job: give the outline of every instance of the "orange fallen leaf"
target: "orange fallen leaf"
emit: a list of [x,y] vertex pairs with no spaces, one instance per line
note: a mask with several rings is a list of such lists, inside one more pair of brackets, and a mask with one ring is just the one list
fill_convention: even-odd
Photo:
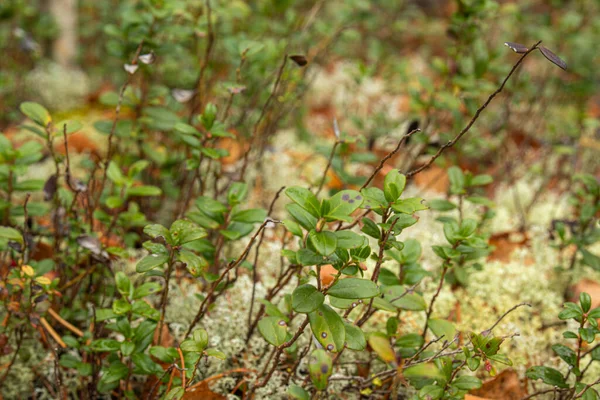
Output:
[[334,280],[336,275],[338,274],[338,270],[336,270],[332,265],[326,264],[328,265],[323,265],[320,270],[320,279],[322,287],[326,288],[330,286]]
[[600,283],[590,279],[585,278],[581,280],[574,285],[571,289],[573,296],[571,297],[571,301],[579,303],[579,295],[584,292],[590,294],[592,301],[591,309],[592,308],[600,307]]
[[513,369],[505,369],[495,377],[483,383],[482,388],[469,392],[474,397],[469,397],[473,400],[482,399],[487,399],[518,400],[524,397],[527,393],[527,392],[519,379],[518,374]]

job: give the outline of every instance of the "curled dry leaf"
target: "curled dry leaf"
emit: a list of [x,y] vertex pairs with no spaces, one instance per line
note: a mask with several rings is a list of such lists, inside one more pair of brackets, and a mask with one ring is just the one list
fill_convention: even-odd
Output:
[[288,57],[298,65],[298,66],[303,67],[307,65],[309,63],[304,55],[292,55]]
[[140,55],[138,59],[143,63],[149,65],[147,64],[152,64],[155,62],[156,58],[155,54],[151,51],[150,53]]
[[133,74],[136,72],[139,67],[137,64],[124,64],[124,68],[129,74]]
[[341,136],[341,135],[338,124],[336,117],[335,119],[334,117],[333,122],[333,129],[336,139],[339,140]]
[[45,183],[43,188],[44,196],[44,201],[48,201],[55,197],[54,196],[56,192],[57,188],[57,175],[55,174],[49,177]]
[[541,46],[539,47],[538,47],[540,51],[545,57],[545,58],[562,69],[565,70],[567,69],[567,65],[565,61],[564,61],[550,50],[542,46]]
[[195,92],[194,90],[178,89],[173,89],[171,92],[172,95],[178,103],[185,103],[191,100]]
[[237,94],[241,93],[246,90],[246,86],[236,86],[232,87],[229,87],[228,90],[231,94]]
[[529,49],[528,47],[522,44],[513,42],[505,42],[504,45],[508,47],[515,52],[521,54],[526,53]]

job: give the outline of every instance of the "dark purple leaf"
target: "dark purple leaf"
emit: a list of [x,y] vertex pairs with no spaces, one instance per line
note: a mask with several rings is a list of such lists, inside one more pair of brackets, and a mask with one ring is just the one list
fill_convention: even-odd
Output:
[[527,52],[529,50],[528,47],[522,44],[517,43],[513,42],[505,42],[504,44],[512,50],[517,53],[518,53],[522,54]]
[[47,201],[51,200],[54,196],[56,192],[57,188],[57,175],[51,175],[45,183],[43,188],[44,196],[44,200]]
[[567,69],[567,64],[560,58],[551,51],[543,46],[539,46],[540,51],[548,60],[562,69],[565,70]]
[[288,57],[298,65],[298,66],[302,67],[306,66],[308,62],[305,56],[301,55],[293,55]]

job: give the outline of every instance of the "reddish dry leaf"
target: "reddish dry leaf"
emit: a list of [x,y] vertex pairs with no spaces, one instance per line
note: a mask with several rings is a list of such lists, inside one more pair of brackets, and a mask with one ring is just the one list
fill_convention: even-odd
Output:
[[506,369],[493,378],[485,382],[481,388],[470,392],[471,397],[465,397],[474,400],[483,398],[484,399],[520,400],[522,398],[528,393],[520,381],[517,373],[511,369]]
[[570,300],[574,302],[579,302],[579,295],[584,292],[589,294],[592,299],[592,308],[600,307],[600,283],[589,279],[582,279],[571,288],[573,295]]
[[[81,154],[86,153],[90,154],[93,159],[97,161],[101,160],[102,156],[98,145],[94,141],[90,139],[88,134],[83,131],[79,131],[67,136],[67,142],[70,154],[72,152]],[[65,151],[64,140],[56,140],[54,145],[55,151],[65,156]]]
[[209,387],[207,381],[198,387],[196,387],[191,389],[185,393],[182,399],[185,400],[225,400],[226,397],[211,391]]
[[338,270],[337,270],[331,265],[327,264],[322,266],[320,271],[320,275],[321,285],[326,288],[327,287],[333,283],[334,277],[338,274]]
[[493,234],[489,241],[489,244],[494,246],[495,248],[492,253],[488,256],[488,260],[497,260],[502,262],[506,262],[510,261],[511,256],[514,251],[528,245],[528,238],[524,235],[517,232],[502,232],[504,233]]
[[414,178],[415,183],[419,188],[423,189],[427,189],[439,193],[447,193],[449,186],[449,180],[445,169],[435,165],[432,166],[415,175]]

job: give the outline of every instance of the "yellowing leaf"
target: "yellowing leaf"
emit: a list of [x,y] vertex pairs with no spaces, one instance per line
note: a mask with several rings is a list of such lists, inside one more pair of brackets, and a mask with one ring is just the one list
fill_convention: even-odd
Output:
[[32,277],[35,275],[35,271],[34,270],[31,266],[27,265],[23,265],[22,268],[21,267],[23,273],[27,276]]

